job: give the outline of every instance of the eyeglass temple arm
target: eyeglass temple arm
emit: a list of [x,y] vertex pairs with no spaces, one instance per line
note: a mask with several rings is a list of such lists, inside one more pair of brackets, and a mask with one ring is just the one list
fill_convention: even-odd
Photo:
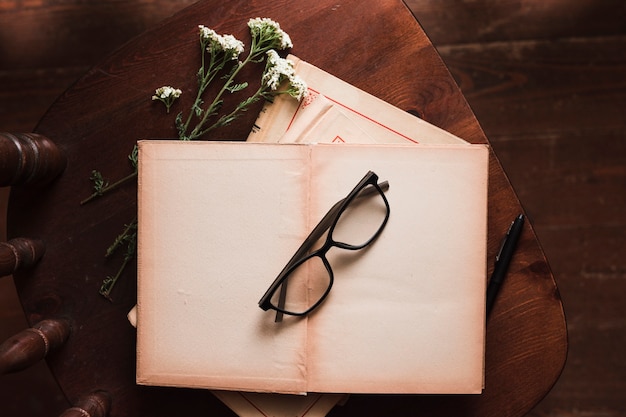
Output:
[[[305,255],[310,248],[312,244],[316,242],[329,228],[333,221],[337,212],[346,198],[343,198],[333,205],[329,211],[324,216],[312,231],[278,275],[280,277],[290,268],[292,264]],[[278,307],[283,308],[285,303],[287,287],[287,280],[281,286],[279,296]],[[377,192],[374,187],[364,189],[362,193],[358,195],[357,199],[369,196]],[[389,190],[389,185],[388,181],[383,181],[377,185],[383,192]],[[275,322],[282,322],[283,312],[276,310]]]

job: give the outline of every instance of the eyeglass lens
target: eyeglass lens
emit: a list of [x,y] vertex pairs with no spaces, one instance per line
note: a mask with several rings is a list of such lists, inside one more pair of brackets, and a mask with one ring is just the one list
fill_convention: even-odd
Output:
[[332,232],[331,237],[335,242],[341,243],[352,246],[361,247],[366,245],[373,238],[374,238],[383,225],[387,214],[387,208],[381,194],[375,186],[370,184],[359,191],[359,194],[350,203],[341,214]]
[[[303,262],[295,266],[282,285],[287,288],[282,309],[293,314],[299,315],[303,314],[322,299],[327,291],[331,284],[331,278],[329,273],[324,265],[321,257],[317,256],[313,256],[308,258]],[[271,304],[280,308],[280,291],[276,291],[271,299]]]

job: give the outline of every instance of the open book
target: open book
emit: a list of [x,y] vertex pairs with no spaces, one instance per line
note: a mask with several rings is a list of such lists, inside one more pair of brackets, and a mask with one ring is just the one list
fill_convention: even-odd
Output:
[[[483,385],[488,149],[481,145],[353,145],[267,144],[216,142],[143,141],[139,143],[139,209],[137,382],[143,384],[247,391],[293,393],[320,392],[353,393],[480,393]],[[306,318],[285,316],[283,323],[274,323],[274,314],[262,311],[256,303],[322,215],[339,199],[343,197],[369,169],[391,184],[386,194],[392,211],[387,226],[376,242],[356,257],[329,252],[336,282],[324,304]]]

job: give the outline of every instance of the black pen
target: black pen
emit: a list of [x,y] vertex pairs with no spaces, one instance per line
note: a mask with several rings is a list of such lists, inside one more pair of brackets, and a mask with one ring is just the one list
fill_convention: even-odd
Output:
[[493,305],[501,284],[505,277],[515,249],[523,228],[524,220],[524,215],[520,213],[511,224],[505,236],[499,251],[495,259],[494,269],[488,285],[486,299],[486,308],[488,316]]

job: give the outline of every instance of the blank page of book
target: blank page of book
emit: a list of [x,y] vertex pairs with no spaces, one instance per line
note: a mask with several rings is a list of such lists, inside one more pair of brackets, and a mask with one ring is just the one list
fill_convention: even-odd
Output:
[[301,214],[307,212],[307,176],[302,167],[301,149],[285,147],[280,153],[246,152],[246,147],[220,144],[140,141],[139,213],[138,272],[138,383],[240,390],[305,392],[305,362],[306,326],[291,321],[277,327],[270,314],[265,314],[256,303],[283,264],[285,255],[298,245],[307,228]]
[[[483,385],[488,150],[484,145],[334,145],[146,141],[140,143],[138,295],[138,383],[232,390],[293,393],[315,392],[362,393],[479,393]],[[259,310],[258,300],[315,224],[332,205],[347,194],[369,169],[391,184],[386,194],[391,208],[390,222],[374,244],[357,254],[332,249],[328,255],[335,274],[335,284],[325,302],[306,319],[286,316],[282,323],[273,323],[274,313]]]
[[[335,284],[323,307],[309,316],[308,335],[310,387],[321,387],[330,392],[340,392],[348,386],[353,392],[444,393],[480,393],[483,385],[483,375],[486,263],[487,149],[482,145],[438,146],[411,145],[395,150],[382,146],[367,146],[351,149],[350,145],[321,147],[313,153],[314,176],[325,179],[318,182],[310,208],[314,218],[319,218],[337,195],[337,190],[349,190],[358,173],[371,169],[390,184],[386,193],[390,206],[389,221],[379,239],[360,257],[337,252],[329,253],[329,260],[334,267]],[[334,161],[341,161],[341,174],[337,175]]]

